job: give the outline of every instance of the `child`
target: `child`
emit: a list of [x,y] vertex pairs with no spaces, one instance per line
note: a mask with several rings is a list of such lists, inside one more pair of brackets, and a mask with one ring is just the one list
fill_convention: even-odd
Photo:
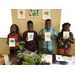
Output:
[[[22,38],[20,34],[19,33],[19,29],[17,25],[16,24],[12,24],[12,26],[10,28],[10,33],[8,35],[7,40],[7,44],[9,44],[9,38],[15,38],[15,42],[18,42],[22,40]],[[13,47],[10,47],[10,54],[16,54],[19,49],[19,47],[17,46]]]
[[[53,54],[54,46],[54,39],[57,39],[57,35],[58,37],[56,30],[52,28],[51,27],[51,20],[49,19],[48,18],[45,22],[45,28],[41,29],[39,35],[40,40],[41,38],[41,46],[43,49],[47,49],[49,52],[49,54]],[[50,32],[51,34],[51,38],[50,36],[51,40],[52,41],[45,41],[45,32]]]
[[[25,50],[30,51],[37,53],[38,49],[39,49],[39,45],[37,32],[33,30],[33,22],[29,20],[27,23],[27,26],[28,30],[23,33],[23,40],[25,43],[25,47],[24,45]],[[33,40],[29,41],[28,40],[28,33],[34,33],[34,35]]]
[[[71,33],[69,29],[70,27],[70,23],[64,23],[62,26],[62,30],[58,35],[58,40],[57,38],[58,44],[58,54],[63,54],[61,55],[65,54],[63,55],[69,55],[71,48],[71,43],[74,43],[74,40],[72,32]],[[63,39],[63,31],[69,31],[69,35],[68,39]]]

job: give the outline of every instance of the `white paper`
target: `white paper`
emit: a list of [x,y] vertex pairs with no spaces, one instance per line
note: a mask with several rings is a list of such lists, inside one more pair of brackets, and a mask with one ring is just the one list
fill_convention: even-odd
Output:
[[15,38],[9,38],[9,47],[15,47]]
[[63,57],[61,56],[63,55],[56,55],[56,60],[59,61],[64,61]]
[[50,9],[43,9],[42,13],[43,11],[43,20],[50,19]]
[[63,34],[63,39],[68,39],[69,35],[69,31],[64,31]]
[[50,34],[51,36],[50,32],[45,32],[45,41],[51,41]]
[[25,19],[25,9],[17,9],[18,15],[18,19]]
[[28,41],[32,41],[34,36],[34,33],[28,33]]
[[45,59],[47,63],[48,61],[51,65],[52,63],[52,55],[48,54],[46,54],[46,57],[44,53],[43,56],[45,58],[42,58],[43,62]]
[[75,63],[75,58],[73,57],[63,56],[65,62],[74,63]]

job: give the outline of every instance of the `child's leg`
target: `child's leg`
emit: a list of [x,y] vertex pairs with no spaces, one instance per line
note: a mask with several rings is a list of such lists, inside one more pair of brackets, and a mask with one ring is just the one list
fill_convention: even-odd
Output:
[[16,50],[10,49],[10,54],[14,54],[14,51]]
[[64,53],[64,48],[59,48],[58,50],[58,54],[59,54],[63,55]]
[[21,49],[15,49],[14,55],[15,54],[19,53],[17,51]]
[[71,50],[65,49],[64,53],[65,55],[69,55],[70,51]]

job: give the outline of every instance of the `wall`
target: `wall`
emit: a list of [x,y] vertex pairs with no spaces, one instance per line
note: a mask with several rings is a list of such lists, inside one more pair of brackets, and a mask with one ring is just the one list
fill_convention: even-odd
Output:
[[[42,9],[39,9],[39,17],[37,18],[30,18],[28,15],[28,9],[24,10],[26,11],[25,14],[26,19],[24,20],[18,20],[17,17],[17,9],[11,9],[12,15],[12,23],[14,23],[18,25],[21,35],[23,34],[23,32],[27,30],[27,22],[28,20],[32,20],[34,24],[34,30],[36,30],[39,34],[39,32],[44,26],[45,21],[42,20]],[[58,33],[59,32],[60,24],[61,13],[61,9],[51,9],[51,14],[52,26],[57,32]],[[9,54],[9,47],[6,43],[6,39],[0,39],[0,53],[5,54]],[[57,54],[57,45],[56,41],[54,41],[55,44],[53,45],[55,45],[54,52],[52,53]],[[75,48],[73,43],[72,48],[72,49],[70,53],[70,54],[75,55],[74,47]]]

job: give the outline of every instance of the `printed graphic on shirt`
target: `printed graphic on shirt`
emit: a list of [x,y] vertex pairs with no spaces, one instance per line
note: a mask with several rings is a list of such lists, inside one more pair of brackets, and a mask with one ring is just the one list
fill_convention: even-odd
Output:
[[18,39],[19,38],[15,37],[15,41],[18,41]]

